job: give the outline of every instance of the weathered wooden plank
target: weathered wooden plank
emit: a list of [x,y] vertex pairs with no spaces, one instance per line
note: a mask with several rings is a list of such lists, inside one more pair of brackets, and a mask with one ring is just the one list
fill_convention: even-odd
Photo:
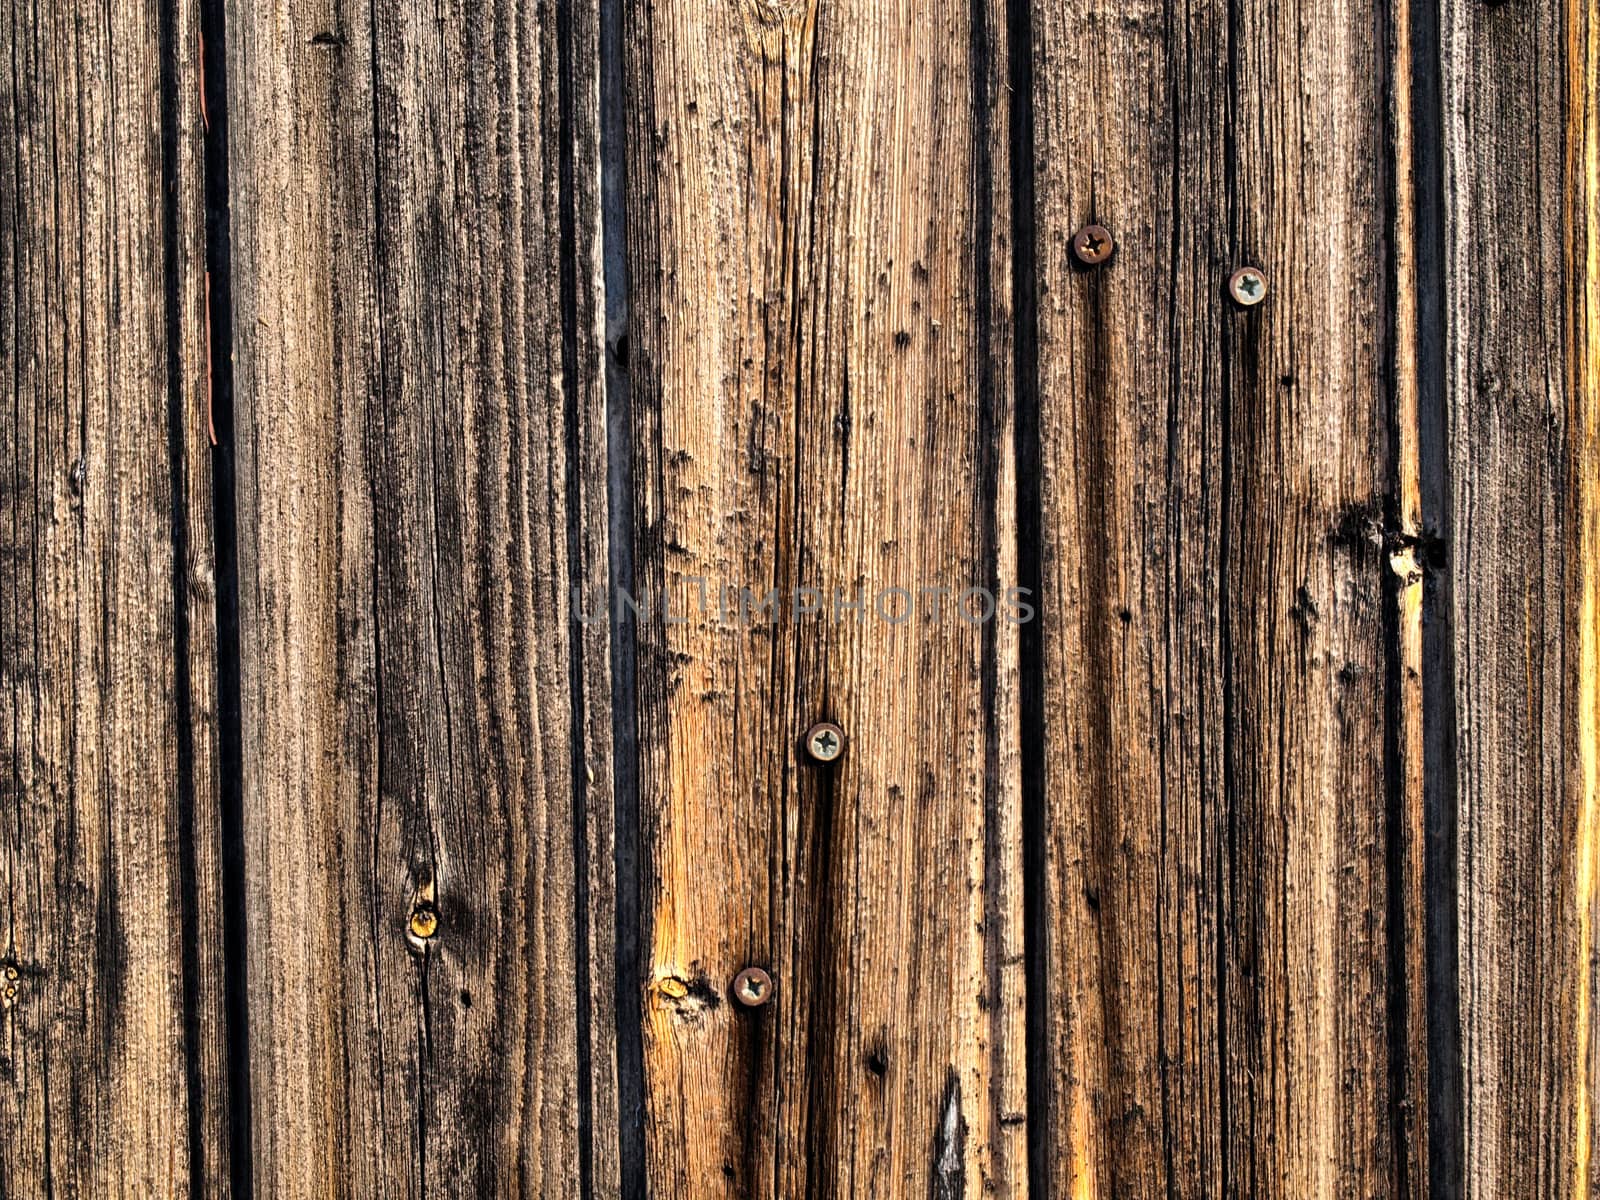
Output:
[[1594,1159],[1596,1055],[1595,859],[1600,853],[1596,647],[1600,645],[1599,504],[1600,335],[1596,91],[1600,77],[1600,15],[1586,0],[1549,1],[1511,7],[1450,3],[1441,6],[1444,246],[1444,533],[1454,710],[1462,1195],[1579,1198],[1600,1190]]
[[13,1196],[226,1196],[225,1057],[221,1012],[214,584],[205,385],[203,204],[194,4],[130,2],[91,11],[75,4],[9,5],[0,26],[0,286],[6,313],[0,321],[0,447],[0,839],[0,1191]]
[[239,0],[228,8],[236,419],[254,1193],[261,1196],[614,1195],[617,1169],[612,994],[610,722],[606,630],[570,620],[569,587],[605,577],[605,456],[599,291],[596,12],[589,3],[456,5],[397,1],[333,11],[273,0]]
[[[639,631],[639,763],[643,880],[643,992],[647,1177],[653,1194],[677,1196],[1022,1195],[1026,1191],[1015,626],[963,622],[954,608],[963,589],[1014,585],[1007,55],[1002,7],[990,3],[900,7],[858,3],[693,5],[670,1],[625,7],[632,387],[638,590],[654,603]],[[849,748],[833,767],[806,766],[800,744],[806,727],[826,717],[844,726]],[[729,982],[749,963],[773,973],[776,998],[754,1011],[731,1000]],[[778,596],[771,614],[739,614],[739,589]],[[867,609],[834,613],[836,594]],[[932,587],[951,589],[934,619]]]
[[[1386,645],[1401,650],[1385,535],[1394,518],[1388,342],[1399,335],[1390,314],[1386,127],[1397,105],[1383,90],[1386,10],[1364,5],[1233,3],[1042,6],[1034,11],[1045,829],[1048,915],[1040,932],[1041,974],[1056,991],[1042,1011],[1044,1079],[1037,1080],[1040,1169],[1052,1195],[1416,1195],[1424,1180],[1408,1110],[1422,1083],[1403,1013],[1418,1009],[1416,926],[1390,929],[1390,882],[1416,887],[1420,793],[1388,766],[1389,712],[1404,709]],[[1090,220],[1107,225],[1119,244],[1109,264],[1075,266],[1069,239]],[[1244,264],[1264,269],[1269,291],[1257,307],[1230,302],[1229,274]]]

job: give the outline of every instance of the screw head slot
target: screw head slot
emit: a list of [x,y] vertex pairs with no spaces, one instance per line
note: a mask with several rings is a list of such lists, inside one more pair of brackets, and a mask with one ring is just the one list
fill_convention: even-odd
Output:
[[807,753],[813,761],[824,764],[836,761],[843,753],[845,738],[842,728],[833,722],[821,722],[812,726],[805,735],[804,744]]
[[1071,239],[1071,249],[1074,256],[1084,266],[1093,266],[1105,262],[1112,254],[1115,244],[1109,232],[1104,226],[1097,224],[1089,224],[1078,230]]
[[1232,274],[1228,283],[1228,292],[1233,301],[1241,307],[1251,307],[1260,303],[1265,297],[1267,290],[1267,281],[1265,275],[1258,269],[1251,267],[1241,267]]
[[738,973],[733,982],[732,993],[737,1002],[747,1008],[757,1008],[765,1006],[771,1001],[774,991],[773,981],[767,971],[758,967],[748,967]]

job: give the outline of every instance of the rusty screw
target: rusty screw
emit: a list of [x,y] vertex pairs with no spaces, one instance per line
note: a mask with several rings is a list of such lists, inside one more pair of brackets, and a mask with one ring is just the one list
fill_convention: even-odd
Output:
[[805,748],[812,759],[816,762],[826,764],[837,760],[843,752],[845,737],[841,727],[831,722],[822,722],[810,727],[805,736]]
[[1241,267],[1233,273],[1229,280],[1228,291],[1235,303],[1242,307],[1251,307],[1257,305],[1264,299],[1267,289],[1267,279],[1261,271],[1252,267]]
[[748,967],[738,973],[733,982],[732,991],[734,998],[742,1005],[749,1008],[758,1008],[770,1003],[774,989],[772,980],[767,971],[758,967]]
[[1090,224],[1077,231],[1072,238],[1071,247],[1074,257],[1084,266],[1094,266],[1106,261],[1110,256],[1114,248],[1114,242],[1109,232],[1104,226],[1097,224]]

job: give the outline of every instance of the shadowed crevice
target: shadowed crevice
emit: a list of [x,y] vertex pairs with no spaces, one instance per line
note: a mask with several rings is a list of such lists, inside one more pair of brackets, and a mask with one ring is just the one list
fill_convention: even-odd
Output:
[[204,1086],[202,1070],[201,923],[195,812],[196,803],[193,674],[188,570],[191,553],[192,496],[188,492],[185,468],[185,444],[195,431],[186,427],[185,382],[190,364],[184,363],[182,234],[179,196],[183,181],[179,149],[184,114],[176,68],[180,60],[177,0],[162,0],[159,16],[162,205],[161,209],[166,360],[167,432],[172,550],[173,649],[178,836],[177,840],[186,1111],[187,1167],[190,1196],[206,1195],[205,1163]]
[[[582,582],[585,569],[582,464],[587,461],[583,445],[579,348],[581,319],[578,301],[576,161],[574,110],[578,88],[572,0],[557,0],[555,8],[558,66],[559,150],[559,298],[564,406],[566,545],[569,582]],[[580,1196],[588,1200],[594,1196],[593,1048],[591,850],[587,804],[590,770],[587,759],[588,711],[582,640],[575,628],[569,642],[570,733],[574,912],[574,984],[576,1009],[577,1133]]]
[[202,0],[200,11],[205,138],[206,244],[209,405],[214,442],[212,455],[213,535],[216,559],[217,719],[223,925],[223,990],[226,1043],[230,1181],[233,1200],[248,1200],[253,1195],[250,1060],[247,996],[247,924],[245,890],[238,557],[233,407],[233,357],[225,0]]
[[[622,0],[599,0],[599,47],[602,258],[605,314],[605,402],[608,473],[609,596],[635,595],[635,577],[632,400],[628,355],[629,285],[627,258],[626,99],[624,81],[624,13]],[[644,1090],[640,959],[641,927],[640,820],[638,790],[637,635],[635,624],[612,611],[609,624],[612,691],[612,773],[614,793],[615,965],[620,1188],[623,1200],[642,1200],[647,1194],[644,1157]]]
[[1034,603],[1037,616],[1019,627],[1020,770],[1023,841],[1023,874],[1028,1194],[1042,1200],[1048,1196],[1054,1080],[1048,1051],[1050,1018],[1047,1002],[1050,977],[1045,753],[1046,747],[1044,637],[1049,608],[1042,603],[1043,533],[1038,346],[1033,87],[1033,12],[1028,0],[1006,0],[1008,79],[1012,99],[1008,132],[1011,177],[1014,370],[1014,443],[1016,490],[1017,585]]
[[[1429,569],[1424,575],[1422,677],[1425,852],[1425,924],[1427,991],[1429,1200],[1457,1200],[1462,1194],[1463,1151],[1457,857],[1455,664],[1450,571]],[[1445,390],[1445,231],[1440,6],[1438,0],[1419,0],[1412,10],[1413,161],[1416,203],[1418,431],[1422,534],[1445,557],[1451,546],[1448,463],[1449,449]]]

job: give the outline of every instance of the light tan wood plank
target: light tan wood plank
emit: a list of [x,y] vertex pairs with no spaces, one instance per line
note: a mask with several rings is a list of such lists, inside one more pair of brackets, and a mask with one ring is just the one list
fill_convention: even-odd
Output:
[[[689,619],[640,626],[640,797],[644,874],[646,1166],[652,1192],[680,1196],[1025,1194],[1021,852],[1015,627],[956,618],[956,593],[1015,580],[1007,63],[1004,10],[993,5],[764,4],[715,7],[669,3],[626,8],[631,365],[639,585]],[[826,717],[844,726],[849,748],[832,768],[806,766],[799,743],[807,726]],[[723,621],[716,599],[725,588],[780,593],[771,623]],[[730,999],[729,982],[750,963],[773,972],[776,999],[754,1012]],[[905,587],[922,615],[893,625],[872,611],[879,591]],[[861,589],[868,611],[833,619],[833,594]],[[823,613],[794,614],[799,588],[815,588]],[[928,587],[953,588],[933,625]]]

